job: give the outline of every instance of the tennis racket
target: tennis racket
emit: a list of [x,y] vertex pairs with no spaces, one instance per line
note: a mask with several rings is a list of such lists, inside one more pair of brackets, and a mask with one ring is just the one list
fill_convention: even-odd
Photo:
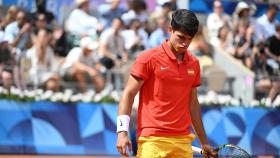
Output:
[[[217,152],[217,158],[251,158],[251,156],[243,149],[237,146],[230,144],[224,144],[222,145],[217,148],[213,150],[216,152]],[[192,146],[192,149],[194,153],[200,154],[207,155],[207,152],[204,151],[200,148]]]

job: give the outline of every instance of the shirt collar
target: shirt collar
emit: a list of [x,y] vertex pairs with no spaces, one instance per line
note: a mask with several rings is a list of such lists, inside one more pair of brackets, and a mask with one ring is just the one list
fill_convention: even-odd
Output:
[[[174,54],[170,48],[168,44],[168,40],[166,40],[162,43],[162,47],[166,53],[169,57],[170,58],[174,60],[177,60],[176,56]],[[189,56],[188,51],[186,51],[184,57],[183,61],[185,62],[189,60]]]

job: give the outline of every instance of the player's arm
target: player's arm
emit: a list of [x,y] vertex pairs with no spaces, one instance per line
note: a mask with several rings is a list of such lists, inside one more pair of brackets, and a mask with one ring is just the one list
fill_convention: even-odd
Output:
[[203,125],[201,111],[200,105],[197,98],[197,88],[192,88],[190,96],[190,100],[189,107],[191,108],[189,108],[191,116],[192,124],[196,134],[197,135],[202,146],[202,148],[203,150],[208,152],[212,155],[215,155],[212,148],[209,144]]
[[131,141],[128,136],[129,123],[131,114],[132,106],[134,99],[135,96],[142,86],[144,82],[141,78],[133,76],[130,76],[128,80],[127,84],[124,90],[123,94],[119,103],[118,115],[117,122],[118,139],[117,142],[117,148],[119,152],[120,153],[125,156],[128,156],[128,154],[126,150],[126,148],[127,146],[131,152],[132,150],[132,145]]

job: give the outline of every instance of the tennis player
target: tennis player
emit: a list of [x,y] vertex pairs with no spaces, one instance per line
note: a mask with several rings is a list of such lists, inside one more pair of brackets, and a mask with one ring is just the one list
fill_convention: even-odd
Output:
[[198,137],[204,151],[209,152],[213,157],[215,154],[212,148],[209,144],[205,133],[201,117],[200,107],[197,97],[197,87],[201,84],[200,77],[200,67],[198,61],[187,49],[198,29],[199,21],[193,12],[185,9],[176,10],[172,15],[171,25],[169,28],[170,38],[157,47],[143,52],[136,60],[132,68],[128,82],[124,90],[123,95],[120,101],[117,120],[117,130],[118,134],[117,145],[117,150],[124,156],[128,156],[128,150],[132,150],[132,144],[128,134],[131,110],[135,95],[140,91],[140,98],[138,110],[137,127],[137,138],[138,143],[137,158],[192,158],[193,154],[191,144],[195,137],[191,130],[191,125],[194,129]]

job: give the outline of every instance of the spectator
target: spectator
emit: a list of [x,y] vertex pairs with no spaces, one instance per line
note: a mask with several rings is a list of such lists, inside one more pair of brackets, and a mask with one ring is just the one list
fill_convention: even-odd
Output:
[[278,67],[279,67],[280,61],[280,24],[277,24],[275,27],[276,32],[275,33],[274,35],[270,37],[266,40],[268,47],[267,53],[268,57],[272,59],[278,63]]
[[138,54],[142,51],[146,49],[148,44],[148,35],[141,27],[141,23],[139,19],[133,19],[131,22],[130,26],[129,24],[129,29],[122,31],[121,33],[125,41],[125,47],[128,52],[130,60],[131,59],[135,59]]
[[113,19],[117,17],[121,17],[121,16],[125,11],[125,9],[121,7],[120,6],[120,0],[106,0],[105,2],[107,3],[100,5],[98,9],[99,17],[100,22],[103,24],[105,28],[109,28],[111,26]]
[[9,90],[12,86],[13,84],[13,77],[12,72],[7,69],[3,69],[2,71],[1,69],[1,74],[0,79],[2,80],[2,84],[4,88]]
[[268,8],[265,14],[264,14],[260,17],[257,19],[257,23],[256,32],[257,40],[261,40],[263,41],[269,37],[275,34],[275,25],[279,23],[279,22],[276,18],[277,13],[279,9],[277,5],[275,4],[270,4]]
[[90,37],[95,38],[97,37],[97,33],[98,31],[102,31],[103,27],[98,21],[96,17],[92,16],[89,14],[90,8],[90,1],[88,0],[76,0],[77,8],[76,8],[71,12],[69,17],[66,22],[66,30],[72,35],[76,36],[76,38],[80,39],[82,35],[83,36],[92,36]]
[[2,20],[0,27],[1,25],[2,29],[5,29],[6,26],[15,21],[16,21],[17,14],[18,10],[15,5],[11,5],[13,6],[10,6],[7,12],[7,15],[4,17],[3,22]]
[[30,47],[32,43],[31,41],[30,32],[32,27],[30,22],[28,21],[27,20],[27,16],[25,12],[23,11],[19,11],[17,15],[16,21],[9,24],[5,29],[5,33],[8,39],[9,44],[14,48],[18,48],[22,51],[24,51]]
[[98,92],[102,91],[105,85],[105,80],[101,74],[103,71],[98,61],[99,60],[97,56],[98,56],[97,52],[92,51],[96,51],[98,47],[98,43],[90,38],[91,37],[83,37],[80,43],[80,47],[76,47],[71,50],[68,54],[62,67],[61,75],[65,78],[69,77],[79,82],[78,83],[81,92],[86,92],[87,90],[87,79],[91,80],[94,86],[96,92]]
[[51,44],[55,52],[55,54],[56,54],[61,57],[65,57],[70,50],[72,49],[71,44],[70,46],[67,40],[67,34],[64,29],[60,27],[55,27],[57,28],[54,28],[52,37]]
[[253,13],[254,15],[255,10],[255,6],[253,4],[249,5],[249,4],[243,1],[239,1],[237,5],[233,14],[233,24],[234,34],[237,30],[239,21],[246,21],[248,22],[250,27],[254,28],[255,24],[256,26],[254,19],[252,17]]
[[165,15],[158,17],[157,20],[157,29],[151,33],[150,37],[149,38],[149,48],[152,48],[157,46],[161,44],[164,40],[169,38],[170,36],[169,32],[168,32],[169,30],[168,29],[170,25],[170,20],[168,16],[167,15],[163,16]]
[[213,43],[212,42],[213,46],[218,48],[224,52],[231,55],[234,55],[233,37],[233,35],[228,25],[225,25],[221,27],[218,32],[218,40]]
[[42,30],[47,29],[50,31],[53,30],[49,27],[47,27],[47,24],[45,14],[39,13],[41,14],[36,14],[36,16],[34,20],[35,20],[34,22],[34,26],[32,28],[32,43],[35,43],[37,39],[36,38],[37,35],[39,30],[44,29]]
[[122,90],[124,84],[128,76],[127,71],[128,73],[131,64],[133,63],[129,61],[129,55],[126,49],[125,48],[125,40],[121,34],[121,30],[123,27],[123,22],[121,18],[115,18],[113,21],[111,28],[107,29],[101,34],[100,39],[100,52],[101,56],[108,58],[114,62],[113,77],[114,79],[113,84],[113,88],[117,90]]
[[166,2],[162,4],[161,9],[162,14],[160,15],[168,15],[172,16],[171,13],[173,10],[174,12],[174,6],[172,2]]
[[213,43],[216,39],[217,41],[218,32],[219,28],[223,26],[223,25],[227,25],[231,27],[232,25],[231,19],[230,16],[225,13],[223,8],[222,3],[221,1],[215,0],[213,4],[213,13],[210,13],[208,17],[207,18],[207,25],[208,35],[210,39],[210,43]]
[[239,21],[238,26],[237,33],[234,37],[234,41],[233,42],[235,50],[234,51],[234,57],[235,57],[240,60],[243,64],[249,68],[252,68],[252,59],[251,61],[252,53],[252,49],[254,44],[253,35],[254,35],[254,31],[252,27],[251,28],[249,23],[246,19],[242,19],[244,20]]
[[177,2],[177,0],[170,0],[171,5],[172,7],[172,11],[174,11],[178,9]]
[[38,15],[42,14],[46,17],[45,18],[47,24],[52,26],[53,25],[55,24],[55,17],[53,13],[48,11],[46,8],[46,4],[47,0],[35,0],[36,6],[36,12],[32,13],[32,15],[30,15],[34,18],[32,19],[37,19]]
[[253,69],[256,75],[256,85],[257,91],[264,92],[268,93],[267,97],[266,102],[267,105],[271,105],[274,100],[279,92],[280,92],[280,80],[279,67],[278,70],[274,68],[273,67],[269,62],[268,58],[267,57],[267,52],[266,52],[268,49],[264,42],[260,42],[258,45],[254,46],[253,51],[253,59],[254,63],[253,65]]
[[212,52],[212,48],[211,46],[205,38],[205,36],[203,30],[203,26],[200,25],[197,32],[193,38],[191,43],[190,44],[188,49],[193,55],[197,57],[200,63],[200,66],[201,70],[204,70],[205,68],[213,65]]
[[15,59],[11,53],[11,52],[9,49],[8,43],[6,38],[4,32],[0,30],[0,78],[1,84],[4,88],[8,89],[12,86],[14,82],[13,81],[14,77],[13,76],[13,72],[15,63]]
[[143,0],[132,0],[130,8],[128,12],[123,14],[121,17],[121,18],[124,22],[125,26],[126,26],[132,21],[130,20],[136,19],[136,18],[140,20],[144,27],[148,20],[148,15],[146,11],[147,10],[147,6],[145,1]]
[[171,13],[172,9],[172,3],[170,2],[166,2],[161,5],[160,9],[156,10],[150,14],[149,19],[148,26],[149,24],[148,28],[149,26],[149,31],[152,32],[158,28],[157,25],[158,25],[157,23],[159,22],[157,22],[159,18],[164,17],[169,17]]
[[23,60],[29,60],[30,62],[29,77],[28,83],[32,83],[35,87],[35,88],[43,86],[45,86],[47,90],[58,91],[59,91],[60,85],[60,79],[58,75],[58,65],[52,49],[49,45],[50,37],[50,33],[46,30],[40,29],[36,37],[36,41],[34,44],[32,48],[28,49],[26,53],[26,58]]
[[3,64],[9,60],[11,56],[10,51],[8,45],[7,37],[5,35],[4,31],[0,30],[0,63]]
[[37,34],[39,30],[43,29],[47,29],[51,30],[51,28],[47,28],[47,23],[46,18],[44,14],[37,14],[36,18],[35,19],[35,26],[33,28],[33,33],[36,34]]
[[99,49],[101,56],[105,56],[110,58],[114,60],[115,64],[119,64],[122,62],[127,60],[128,56],[128,54],[125,48],[125,42],[123,37],[121,34],[121,30],[123,26],[123,22],[121,18],[115,18],[112,23],[112,26],[109,28],[103,31],[101,35],[100,36],[100,47]]
[[211,57],[212,56],[211,51],[211,46],[207,41],[205,38],[205,36],[203,30],[203,26],[200,25],[196,34],[192,40],[192,42],[189,47],[190,52],[196,56],[199,57],[203,56],[207,56]]
[[173,11],[177,10],[178,6],[177,8],[177,0],[156,0],[156,2],[157,6],[156,6],[155,10],[160,10],[163,5],[167,3],[169,3],[171,7],[172,12]]
[[60,56],[66,56],[66,52],[70,51],[69,50],[66,46],[67,45],[66,42],[67,42],[66,35],[65,31],[58,26],[56,22],[55,17],[52,12],[49,12],[46,8],[46,0],[36,0],[36,8],[37,8],[36,12],[32,13],[33,21],[34,28],[33,26],[33,33],[37,34],[38,30],[43,29],[47,29],[48,31],[52,31],[53,35],[50,42],[51,47],[54,49],[55,53],[56,54],[57,54]]

